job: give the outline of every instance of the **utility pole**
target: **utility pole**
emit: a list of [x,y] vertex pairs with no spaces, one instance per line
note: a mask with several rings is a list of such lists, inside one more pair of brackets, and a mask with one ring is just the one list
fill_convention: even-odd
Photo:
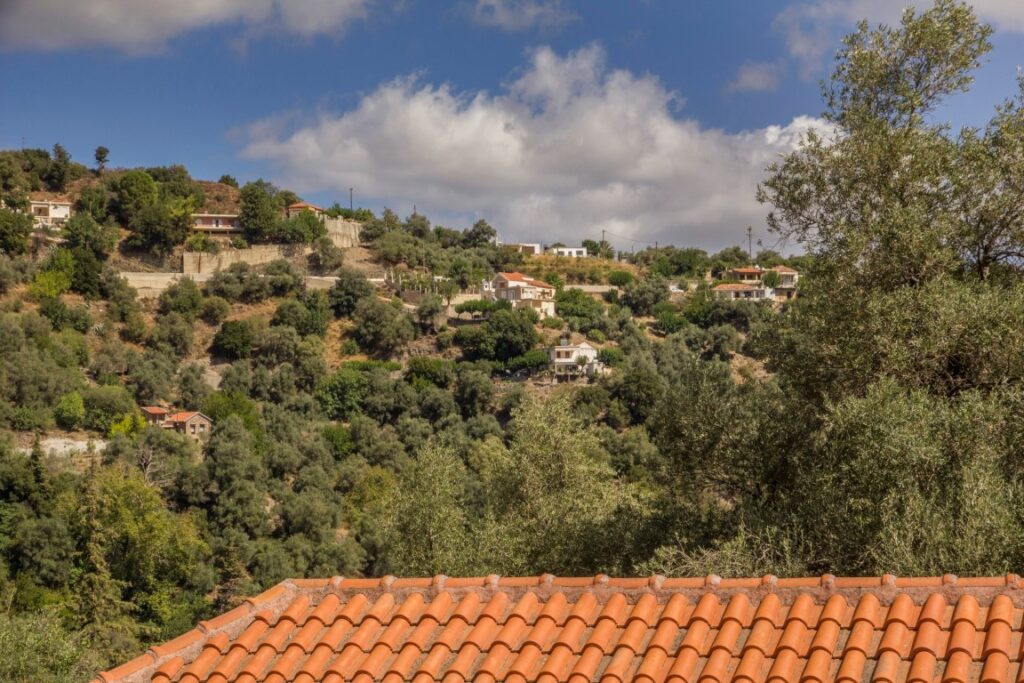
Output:
[[350,211],[354,211],[353,198],[353,188],[351,187],[349,188],[350,200]]
[[747,229],[748,245],[748,253],[750,260],[751,264],[753,264],[752,245],[752,227],[748,225]]

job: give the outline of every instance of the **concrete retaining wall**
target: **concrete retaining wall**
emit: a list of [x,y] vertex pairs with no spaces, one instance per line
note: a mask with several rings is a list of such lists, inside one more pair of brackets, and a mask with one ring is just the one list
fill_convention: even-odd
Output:
[[324,224],[330,239],[335,246],[341,248],[347,248],[359,246],[360,240],[361,223],[338,218],[338,219],[325,218]]
[[246,249],[229,249],[216,254],[193,252],[187,252],[183,254],[183,273],[188,274],[211,274],[226,268],[232,264],[241,262],[253,265],[262,265],[281,259],[307,255],[312,250],[304,245],[256,245]]

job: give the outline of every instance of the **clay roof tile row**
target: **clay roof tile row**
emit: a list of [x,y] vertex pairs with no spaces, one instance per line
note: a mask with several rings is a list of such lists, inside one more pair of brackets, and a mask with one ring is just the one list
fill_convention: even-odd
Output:
[[778,579],[772,576],[744,579],[654,577],[639,579],[543,577],[329,579],[287,581],[119,667],[100,674],[99,681],[181,683],[300,683],[356,681],[473,681],[701,683],[736,681],[779,683],[845,681],[975,683],[1016,682],[1023,676],[1024,592],[1018,576],[960,579],[954,576],[903,579],[895,577]]

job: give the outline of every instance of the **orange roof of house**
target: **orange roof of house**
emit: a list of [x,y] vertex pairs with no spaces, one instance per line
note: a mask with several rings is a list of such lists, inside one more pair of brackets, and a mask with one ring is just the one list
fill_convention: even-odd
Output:
[[758,267],[740,267],[730,269],[732,272],[748,274],[759,274],[765,271]]
[[522,282],[529,285],[537,287],[541,287],[550,289],[554,289],[553,286],[543,281],[531,278],[519,272],[500,272],[497,274],[508,280]]
[[714,287],[712,291],[759,291],[761,287],[753,285],[737,283],[728,283],[724,284],[720,284]]
[[309,209],[315,211],[324,211],[321,207],[315,205],[304,201],[299,201],[288,206],[287,209],[291,210],[294,209]]
[[783,265],[778,265],[768,269],[780,273],[799,273],[796,269]]
[[167,417],[167,422],[185,422],[201,414],[199,411],[184,411],[172,414]]
[[779,579],[771,576],[747,579],[693,578],[557,578],[548,575],[537,577],[288,580],[129,662],[99,676],[104,683],[290,682],[297,683],[387,682],[584,683],[588,681],[654,683],[883,681],[887,683],[1015,681],[1022,672],[1021,642],[1024,595],[1020,577],[846,578]]
[[165,415],[169,412],[167,409],[157,406],[144,406],[140,408],[142,412],[153,415]]

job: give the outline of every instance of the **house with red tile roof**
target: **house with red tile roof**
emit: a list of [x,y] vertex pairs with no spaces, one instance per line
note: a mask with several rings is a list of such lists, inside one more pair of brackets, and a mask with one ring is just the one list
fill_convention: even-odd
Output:
[[[784,301],[795,297],[799,272],[791,267],[780,265],[765,269],[755,266],[731,268],[725,272],[724,279],[734,281],[716,286],[712,290],[714,297],[718,300],[732,300],[743,299]],[[778,284],[766,288],[763,281],[767,273],[777,273]]]
[[518,683],[813,683],[1011,683],[1021,680],[1024,591],[1019,575],[963,579],[952,575],[923,578],[823,576],[819,578],[692,578],[526,577],[331,579],[290,579],[128,662],[99,675],[93,683],[369,683],[373,682]]
[[532,278],[517,272],[499,272],[492,281],[489,293],[495,299],[509,301],[514,309],[530,308],[536,311],[541,318],[555,316],[555,288],[546,282]]
[[313,212],[318,218],[323,218],[325,212],[321,207],[304,201],[300,201],[289,205],[286,209],[286,215],[289,220],[298,216],[304,211],[308,210]]
[[724,277],[729,280],[735,280],[739,282],[748,284],[759,283],[765,271],[761,268],[755,265],[750,267],[737,267],[727,270]]
[[182,411],[171,413],[168,409],[157,406],[142,406],[141,411],[148,424],[168,429],[172,429],[188,436],[195,441],[199,441],[209,435],[212,430],[213,422],[209,417],[199,411]]
[[162,426],[170,413],[168,409],[158,406],[143,406],[140,409],[148,425]]

